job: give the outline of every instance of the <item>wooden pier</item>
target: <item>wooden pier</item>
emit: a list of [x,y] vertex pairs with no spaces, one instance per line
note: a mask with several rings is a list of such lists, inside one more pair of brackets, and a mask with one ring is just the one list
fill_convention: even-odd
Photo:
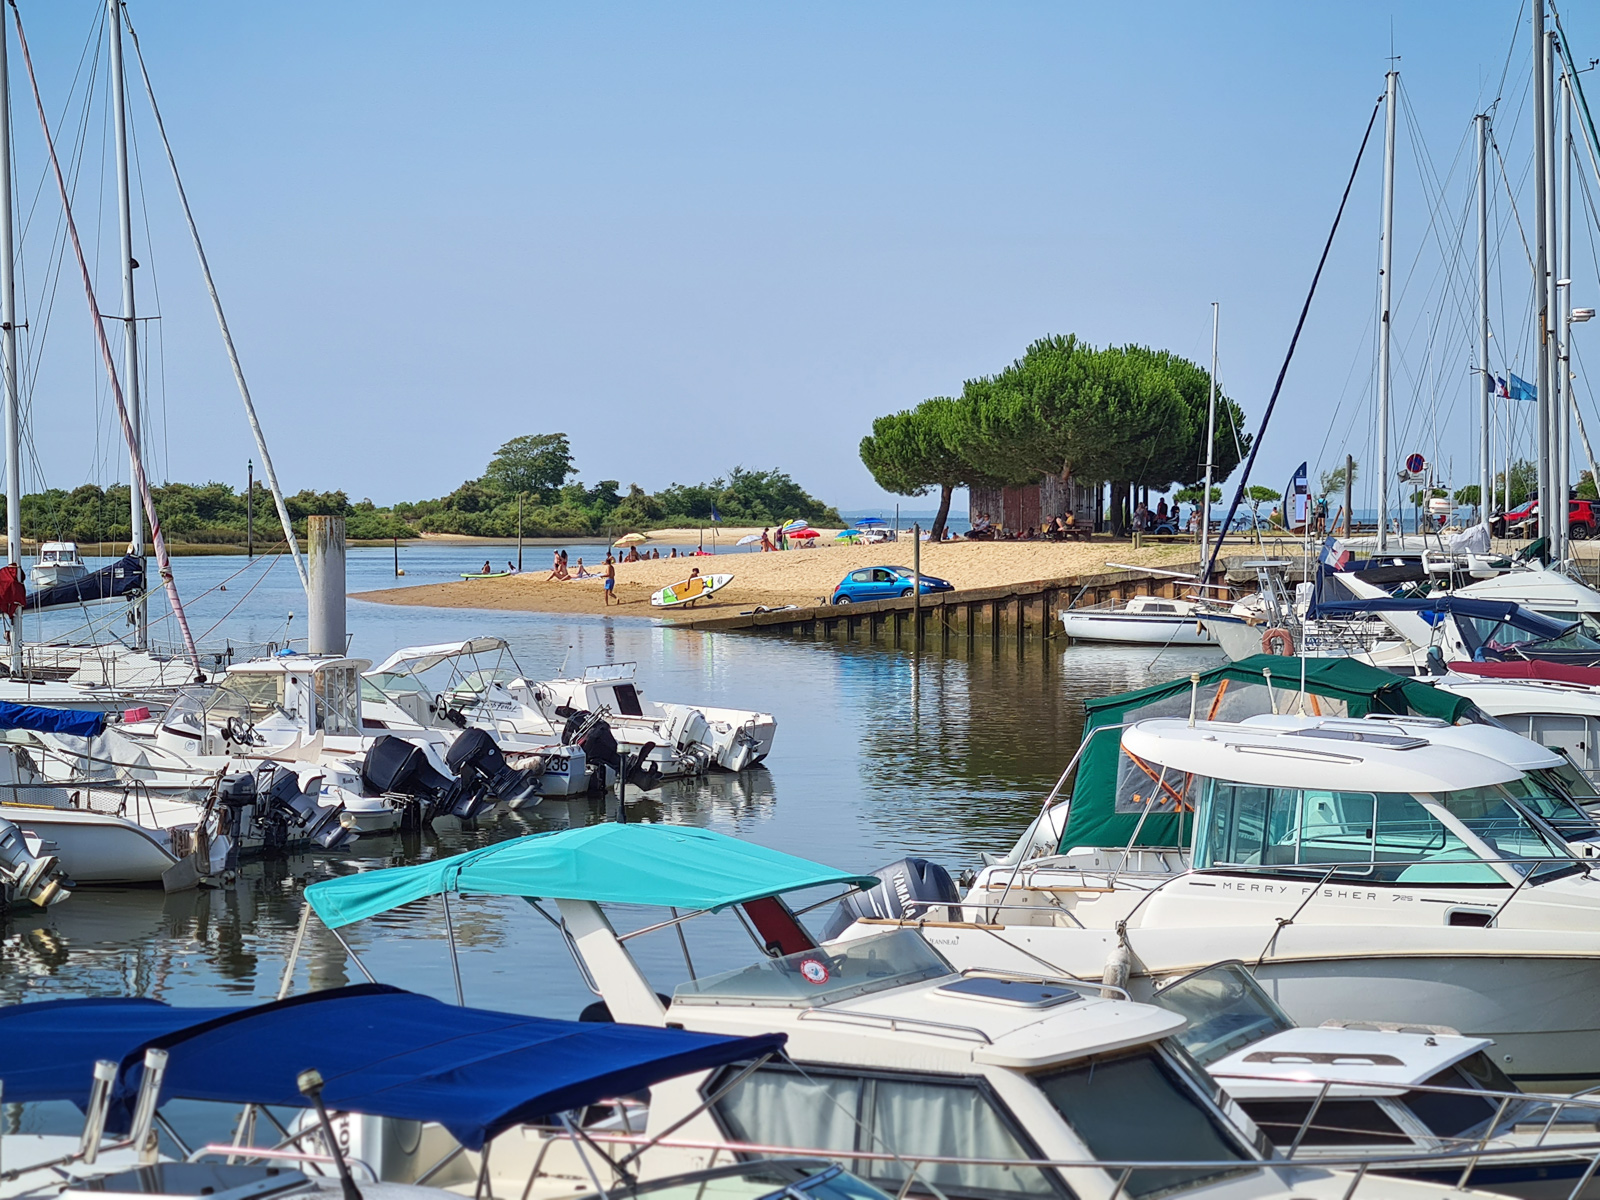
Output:
[[[1202,564],[1191,562],[1149,571],[1128,570],[995,587],[936,593],[915,597],[897,598],[834,606],[828,605],[698,617],[690,611],[672,623],[678,627],[706,631],[767,633],[818,640],[858,641],[895,647],[938,646],[946,651],[963,642],[970,648],[987,641],[997,652],[1006,643],[1021,647],[1032,641],[1045,645],[1063,637],[1057,614],[1062,609],[1142,596],[1180,597],[1194,590],[1194,582],[1162,574],[1166,571],[1198,574]],[[1220,569],[1213,582],[1220,582],[1225,572]]]

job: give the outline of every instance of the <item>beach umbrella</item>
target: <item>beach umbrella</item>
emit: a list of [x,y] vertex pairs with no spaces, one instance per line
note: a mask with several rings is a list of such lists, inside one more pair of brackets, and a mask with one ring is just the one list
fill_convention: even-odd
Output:
[[846,541],[854,541],[858,535],[854,530],[845,529],[835,535],[835,540]]
[[855,523],[857,528],[875,528],[887,526],[888,522],[884,518],[878,517],[869,517],[859,520]]
[[803,519],[797,518],[785,523],[781,528],[781,531],[786,534],[792,534],[798,531],[808,528],[808,522]]
[[737,545],[744,545],[756,543],[760,541],[760,535],[755,534],[751,534],[738,538]]
[[620,545],[636,545],[648,541],[647,535],[637,532],[633,532],[625,535],[617,539],[615,544]]
[[802,528],[794,531],[786,531],[788,537],[792,539],[813,539],[821,536],[816,530],[808,528]]

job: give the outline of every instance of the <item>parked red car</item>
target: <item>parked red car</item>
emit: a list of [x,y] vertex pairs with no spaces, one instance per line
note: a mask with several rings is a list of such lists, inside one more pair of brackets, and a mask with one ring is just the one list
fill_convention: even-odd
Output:
[[[1533,500],[1512,511],[1497,515],[1491,522],[1491,532],[1494,537],[1519,536],[1533,536],[1537,521],[1538,501]],[[1575,540],[1585,540],[1593,536],[1600,523],[1600,510],[1593,501],[1582,499],[1569,500],[1569,536]]]

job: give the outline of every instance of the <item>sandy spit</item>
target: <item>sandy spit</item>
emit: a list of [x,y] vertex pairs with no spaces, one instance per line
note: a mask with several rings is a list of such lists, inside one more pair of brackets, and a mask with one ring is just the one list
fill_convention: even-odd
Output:
[[[768,553],[740,551],[690,559],[667,559],[618,564],[614,614],[663,617],[669,613],[648,604],[651,593],[687,577],[690,567],[698,565],[703,574],[731,573],[735,580],[710,599],[680,613],[735,612],[758,605],[823,604],[846,572],[873,565],[911,565],[912,545],[908,541],[876,546],[821,544],[817,548]],[[1108,561],[1149,567],[1196,560],[1196,547],[1187,544],[1151,546],[1135,550],[1127,543],[1019,543],[953,542],[923,546],[922,572],[947,579],[958,588],[989,587],[1104,572]],[[448,582],[359,593],[354,598],[375,602],[423,606],[557,612],[604,613],[607,609],[600,580],[548,581],[546,571],[530,571],[508,578]]]

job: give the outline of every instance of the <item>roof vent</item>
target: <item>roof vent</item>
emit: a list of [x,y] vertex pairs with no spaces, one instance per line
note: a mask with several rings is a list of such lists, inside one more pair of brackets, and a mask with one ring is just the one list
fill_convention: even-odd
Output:
[[974,1000],[1030,1009],[1042,1009],[1081,1000],[1083,996],[1078,990],[1069,987],[1024,980],[1014,980],[976,975],[939,986],[935,991],[966,1000]]
[[1399,734],[1382,732],[1373,732],[1344,728],[1314,727],[1292,731],[1291,736],[1361,743],[1396,750],[1409,750],[1430,745],[1426,739]]

